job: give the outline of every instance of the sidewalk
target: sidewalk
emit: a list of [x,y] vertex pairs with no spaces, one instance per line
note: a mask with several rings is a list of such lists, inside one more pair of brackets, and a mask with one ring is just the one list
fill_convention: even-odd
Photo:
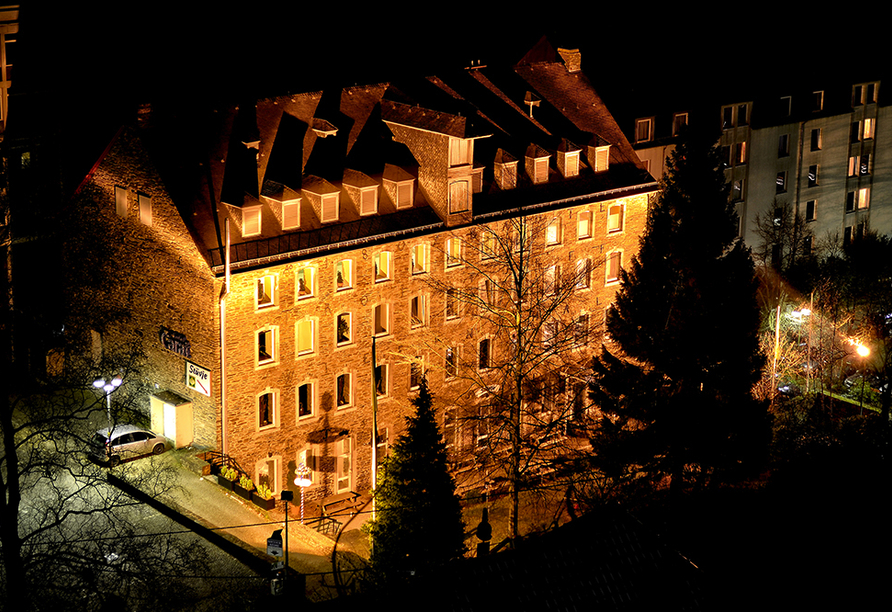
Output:
[[[272,575],[272,565],[277,559],[266,554],[267,540],[275,530],[283,529],[283,541],[285,524],[284,502],[279,501],[274,510],[266,511],[217,485],[216,476],[200,476],[202,461],[195,456],[198,450],[187,448],[167,452],[151,460],[143,459],[135,461],[130,465],[142,467],[165,465],[171,467],[175,482],[170,492],[157,499],[144,499],[159,510],[202,535],[212,543],[221,547],[260,574]],[[335,543],[333,539],[300,524],[299,502],[296,498],[289,511],[288,532],[289,567],[306,576],[306,595],[311,602],[335,597],[332,574],[332,553]],[[345,524],[337,546],[341,569],[353,567],[368,558],[367,539],[358,531],[364,515],[360,514]]]

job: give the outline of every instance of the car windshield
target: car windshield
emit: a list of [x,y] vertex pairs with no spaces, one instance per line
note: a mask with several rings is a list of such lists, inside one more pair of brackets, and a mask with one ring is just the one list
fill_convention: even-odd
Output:
[[105,436],[99,433],[96,433],[93,438],[92,442],[96,446],[104,447],[107,440]]

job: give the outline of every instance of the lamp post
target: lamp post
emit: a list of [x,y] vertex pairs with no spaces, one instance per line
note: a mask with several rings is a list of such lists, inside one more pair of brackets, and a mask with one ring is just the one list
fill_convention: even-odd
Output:
[[859,342],[853,340],[852,342],[855,346],[856,352],[861,358],[862,372],[862,381],[859,402],[860,413],[863,417],[863,401],[864,385],[866,373],[866,359],[870,354],[870,349]]
[[297,468],[296,473],[297,475],[294,481],[295,485],[300,488],[300,514],[301,524],[304,525],[304,495],[306,487],[312,486],[312,481],[309,477],[310,471],[304,463],[300,463]]
[[109,429],[110,431],[112,427],[110,393],[120,386],[123,382],[122,377],[119,375],[108,381],[103,378],[96,379],[93,383],[94,388],[102,389],[105,393],[107,408],[107,414]]

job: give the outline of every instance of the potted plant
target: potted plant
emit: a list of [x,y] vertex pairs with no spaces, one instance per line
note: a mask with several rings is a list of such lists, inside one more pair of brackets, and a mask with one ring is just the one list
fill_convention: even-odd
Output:
[[251,500],[251,492],[253,491],[254,487],[253,481],[246,475],[242,475],[238,482],[233,482],[233,490],[234,492],[247,500]]
[[258,484],[256,489],[252,494],[252,501],[261,508],[268,511],[274,509],[276,504],[276,501],[269,487],[263,484]]
[[217,482],[227,490],[232,491],[235,483],[239,479],[237,471],[232,467],[224,465],[220,468],[220,472],[218,476]]

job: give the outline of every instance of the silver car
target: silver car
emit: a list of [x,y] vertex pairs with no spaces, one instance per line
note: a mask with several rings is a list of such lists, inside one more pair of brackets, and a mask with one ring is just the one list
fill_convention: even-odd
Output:
[[168,443],[166,439],[150,431],[131,425],[121,424],[110,429],[106,428],[96,432],[91,443],[90,455],[100,461],[108,461],[110,466],[114,467],[123,461],[151,454],[159,455],[168,449]]

